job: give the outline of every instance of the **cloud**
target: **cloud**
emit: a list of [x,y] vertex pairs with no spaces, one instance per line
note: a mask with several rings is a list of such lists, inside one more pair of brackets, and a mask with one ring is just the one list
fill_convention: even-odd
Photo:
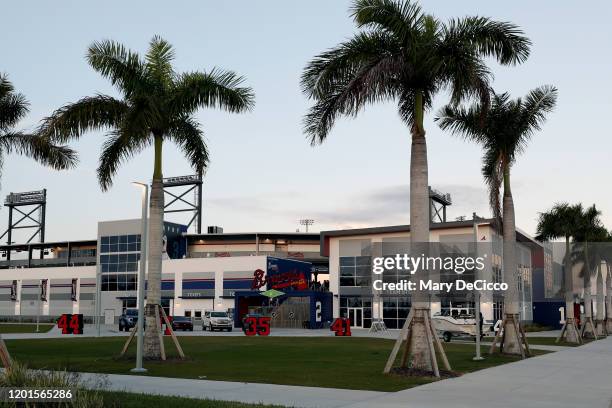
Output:
[[[210,198],[206,203],[212,210],[228,215],[233,214],[232,218],[248,218],[257,223],[256,229],[263,230],[270,229],[269,225],[262,223],[272,223],[285,230],[293,229],[299,218],[307,217],[315,219],[317,229],[332,229],[357,228],[374,226],[409,224],[410,191],[408,183],[374,188],[367,191],[340,192],[336,190],[332,191],[322,191],[315,194],[311,192],[283,191],[244,196],[240,195]],[[449,221],[459,216],[471,217],[473,211],[482,216],[489,215],[486,189],[465,185],[435,185],[436,190],[451,194],[454,203],[447,211]]]

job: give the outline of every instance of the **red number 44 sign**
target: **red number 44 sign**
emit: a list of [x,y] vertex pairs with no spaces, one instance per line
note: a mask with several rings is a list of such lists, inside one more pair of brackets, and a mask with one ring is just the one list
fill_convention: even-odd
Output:
[[57,322],[57,327],[62,329],[62,334],[83,334],[83,314],[62,314]]

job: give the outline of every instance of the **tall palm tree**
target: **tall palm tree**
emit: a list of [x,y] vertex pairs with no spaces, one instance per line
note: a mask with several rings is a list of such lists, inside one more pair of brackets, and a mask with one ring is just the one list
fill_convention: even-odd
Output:
[[0,176],[3,167],[5,156],[12,153],[20,154],[31,158],[44,165],[57,170],[72,168],[77,161],[75,152],[66,146],[58,146],[34,135],[14,129],[18,122],[25,117],[29,110],[29,104],[24,95],[15,92],[14,87],[5,74],[0,74]]
[[122,99],[100,94],[82,99],[59,109],[43,122],[39,133],[54,140],[65,141],[79,137],[88,130],[108,129],[107,139],[104,144],[97,173],[102,190],[108,190],[120,165],[147,147],[154,145],[154,160],[153,179],[150,198],[149,246],[145,346],[145,358],[160,359],[160,348],[157,323],[155,319],[155,309],[160,302],[163,217],[164,197],[162,182],[162,147],[164,142],[173,142],[178,145],[196,172],[200,173],[206,168],[208,161],[208,151],[203,138],[203,131],[192,115],[196,110],[203,107],[218,108],[237,113],[251,110],[254,105],[254,94],[250,88],[242,86],[243,78],[230,71],[225,71],[214,68],[207,72],[176,73],[173,68],[174,50],[168,42],[157,36],[151,40],[145,59],[116,42],[107,40],[93,43],[88,50],[87,59],[92,68],[111,81],[121,94]]
[[[351,39],[318,55],[309,62],[302,75],[302,91],[314,102],[304,120],[305,131],[313,145],[325,141],[338,116],[355,116],[368,104],[386,101],[396,102],[401,120],[409,127],[411,135],[410,183],[410,209],[411,241],[413,245],[429,242],[428,168],[424,120],[425,113],[431,109],[434,96],[445,89],[450,91],[452,103],[458,103],[466,98],[479,97],[486,101],[491,74],[485,63],[487,57],[495,57],[500,64],[509,65],[523,62],[529,56],[530,42],[515,25],[482,17],[467,17],[443,22],[423,12],[419,4],[404,0],[354,0],[350,13],[360,31]],[[412,303],[418,323],[412,324],[410,352],[412,366],[419,369],[432,370],[429,344],[425,340],[425,327],[422,316],[429,316],[429,301],[424,293],[413,293]]]
[[571,254],[571,240],[577,236],[579,224],[583,211],[581,204],[571,205],[567,203],[557,203],[549,211],[539,214],[536,239],[540,241],[548,241],[563,238],[565,239],[564,274],[564,291],[566,306],[566,315],[565,330],[562,331],[566,341],[572,343],[580,343],[580,334],[577,328],[574,318],[574,297],[572,269],[573,265]]
[[557,89],[551,86],[544,86],[530,91],[525,98],[510,99],[509,93],[497,94],[491,90],[491,105],[487,106],[477,103],[467,108],[448,105],[442,109],[437,120],[441,128],[462,136],[483,146],[484,152],[482,172],[489,189],[490,204],[496,219],[500,219],[500,191],[503,185],[502,223],[503,237],[503,270],[508,289],[505,294],[505,310],[506,322],[503,351],[512,354],[521,354],[521,340],[513,325],[509,323],[519,315],[518,273],[515,253],[516,239],[515,214],[510,178],[511,169],[518,155],[524,150],[529,139],[541,126],[548,112],[552,111],[556,103]]

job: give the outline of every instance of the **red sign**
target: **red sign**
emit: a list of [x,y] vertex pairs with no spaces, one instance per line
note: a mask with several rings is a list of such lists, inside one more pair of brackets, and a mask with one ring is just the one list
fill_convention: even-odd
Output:
[[350,319],[346,318],[337,318],[330,327],[330,330],[335,332],[335,336],[351,336],[350,321]]
[[271,318],[263,316],[259,317],[251,316],[244,319],[244,326],[243,328],[245,335],[250,336],[260,335],[261,336],[268,336],[270,333],[270,322]]
[[83,314],[62,314],[57,322],[57,327],[62,329],[62,334],[83,334]]
[[284,272],[273,274],[268,276],[267,279],[270,288],[279,290],[289,288],[300,290],[308,289],[308,283],[302,272],[295,270],[294,271]]
[[254,271],[254,276],[251,287],[252,290],[260,289],[262,287],[266,285],[267,281],[264,270],[258,269]]

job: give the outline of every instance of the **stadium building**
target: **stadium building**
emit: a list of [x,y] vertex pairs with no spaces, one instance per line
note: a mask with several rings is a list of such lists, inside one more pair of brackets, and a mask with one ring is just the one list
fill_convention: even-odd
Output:
[[[208,233],[188,233],[188,226],[164,221],[164,240],[162,270],[162,305],[168,314],[200,318],[205,310],[234,310],[235,322],[255,308],[270,305],[270,300],[260,294],[267,289],[277,289],[286,294],[276,302],[287,306],[279,314],[285,320],[276,322],[277,327],[321,327],[332,318],[349,316],[354,327],[369,328],[373,319],[382,319],[388,328],[400,327],[410,308],[410,295],[400,291],[373,293],[372,257],[389,245],[410,240],[410,227],[406,225],[329,231],[318,233],[224,233],[221,227],[208,227]],[[100,298],[99,314],[105,323],[114,324],[125,309],[136,307],[141,240],[141,220],[99,221],[96,238],[91,240],[0,245],[0,318],[7,320],[52,320],[64,313],[82,313],[89,322],[96,313],[96,296]],[[471,244],[489,245],[491,255],[479,278],[494,282],[504,281],[501,266],[501,237],[490,220],[473,215],[471,220],[446,221],[446,206],[451,204],[450,197],[431,190],[431,242],[451,245],[454,251],[462,251]],[[554,272],[549,251],[526,234],[518,230],[517,246],[521,320],[533,321],[534,298],[542,303],[543,319],[555,321],[558,308],[551,297],[558,292],[561,271]],[[443,312],[458,308],[473,311],[474,297],[468,293],[432,296],[432,312]],[[490,293],[481,299],[481,309],[486,319],[499,319],[503,309],[502,293]],[[173,183],[194,183],[193,179],[179,179]],[[398,274],[384,278],[399,280]]]

